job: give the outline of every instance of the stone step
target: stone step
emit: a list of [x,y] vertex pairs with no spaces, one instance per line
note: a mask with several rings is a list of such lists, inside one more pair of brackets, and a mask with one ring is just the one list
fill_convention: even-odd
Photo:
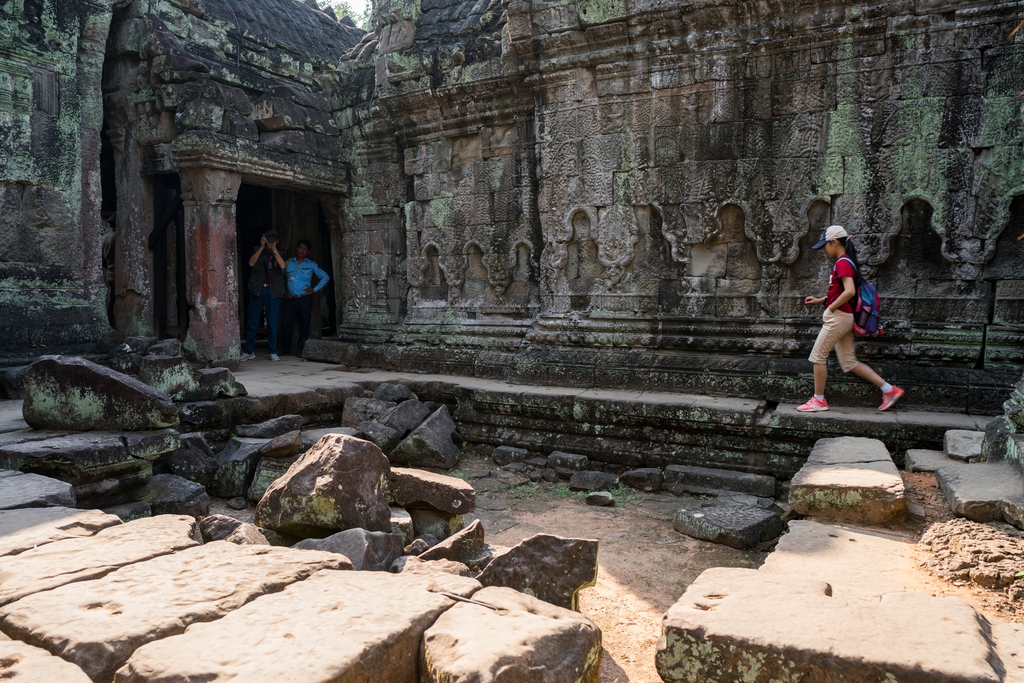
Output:
[[948,464],[935,470],[937,482],[945,494],[955,515],[979,522],[1002,520],[1024,530],[1024,479],[1015,463],[1008,461],[993,462]]
[[934,472],[940,467],[952,464],[957,462],[947,457],[946,452],[928,449],[907,449],[905,456],[905,469],[910,472]]
[[806,463],[791,481],[789,503],[796,512],[803,515],[836,521],[869,524],[879,524],[902,519],[906,511],[905,487],[885,445],[880,440],[858,437],[838,437],[818,440]]
[[975,462],[981,459],[982,453],[982,446],[985,435],[984,431],[957,429],[952,429],[945,432],[944,439],[944,452],[949,458],[965,462]]
[[64,507],[49,507],[0,511],[0,556],[15,555],[39,546],[65,539],[91,536],[103,529],[121,524],[121,519],[111,514],[106,514],[98,510],[80,510]]

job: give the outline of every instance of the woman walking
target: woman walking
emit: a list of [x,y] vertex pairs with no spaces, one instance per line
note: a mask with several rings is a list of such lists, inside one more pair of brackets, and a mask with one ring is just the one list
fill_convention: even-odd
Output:
[[903,390],[889,384],[872,369],[857,360],[854,349],[853,326],[854,299],[857,295],[856,281],[858,269],[854,247],[846,230],[842,226],[834,225],[823,231],[821,238],[812,248],[816,250],[824,249],[829,258],[835,261],[831,271],[826,297],[807,296],[805,300],[806,305],[825,305],[823,324],[809,358],[813,365],[814,383],[814,396],[796,409],[805,412],[827,411],[829,407],[824,395],[827,376],[827,356],[834,347],[843,373],[851,372],[879,387],[882,392],[882,402],[878,409],[883,412],[893,406],[904,394]]

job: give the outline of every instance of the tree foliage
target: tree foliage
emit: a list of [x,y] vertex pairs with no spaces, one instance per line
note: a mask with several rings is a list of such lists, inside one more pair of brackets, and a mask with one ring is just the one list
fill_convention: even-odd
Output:
[[339,19],[345,16],[349,16],[356,26],[365,30],[372,30],[371,24],[373,11],[371,2],[367,2],[362,12],[355,11],[350,0],[318,0],[321,7],[331,6]]

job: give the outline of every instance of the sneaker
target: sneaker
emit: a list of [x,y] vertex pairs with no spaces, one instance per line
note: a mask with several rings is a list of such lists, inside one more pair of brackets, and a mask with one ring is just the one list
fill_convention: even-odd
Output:
[[891,391],[883,394],[883,400],[878,409],[880,411],[884,411],[892,407],[903,396],[904,392],[903,390],[894,386]]
[[812,398],[804,404],[798,407],[797,410],[803,412],[817,412],[830,410],[826,400],[820,400],[812,396]]
[[272,361],[279,361],[280,357],[276,354],[270,354],[269,356],[269,360]]
[[252,360],[256,357],[254,353],[247,353],[243,352],[240,357],[240,361],[245,361]]

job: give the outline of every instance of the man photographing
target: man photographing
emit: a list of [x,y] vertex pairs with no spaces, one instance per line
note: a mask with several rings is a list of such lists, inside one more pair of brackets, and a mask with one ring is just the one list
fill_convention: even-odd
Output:
[[248,264],[252,269],[247,288],[250,294],[247,312],[247,323],[246,340],[242,350],[241,361],[255,359],[255,336],[261,313],[266,315],[268,332],[269,360],[278,362],[277,343],[277,332],[279,305],[285,290],[283,272],[286,264],[278,249],[279,236],[276,231],[268,230],[261,238],[260,246],[254,250]]
[[[313,294],[322,290],[330,279],[326,272],[314,262],[307,258],[312,246],[308,240],[302,238],[297,244],[295,257],[287,261],[285,272],[288,296],[285,300],[282,324],[282,353],[289,354],[291,350],[291,337],[296,315],[299,319],[299,336],[296,344],[295,355],[300,358],[309,335]],[[319,280],[313,287],[312,280],[314,274]]]

